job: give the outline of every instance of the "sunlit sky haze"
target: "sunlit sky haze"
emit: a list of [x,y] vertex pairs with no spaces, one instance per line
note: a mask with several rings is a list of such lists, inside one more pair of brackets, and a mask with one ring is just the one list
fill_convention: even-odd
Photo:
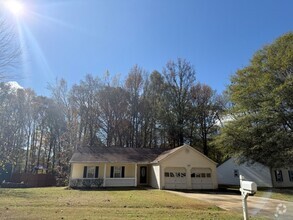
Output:
[[150,73],[154,70],[162,71],[162,69],[169,60],[175,60],[179,57],[184,58],[192,63],[196,71],[198,81],[209,85],[221,93],[229,83],[230,76],[238,69],[244,67],[255,52],[266,44],[270,43],[283,34],[293,30],[293,1],[289,0],[241,0],[237,1],[233,0],[183,0],[126,0],[122,1],[116,0],[27,0],[22,2],[24,8],[18,18],[5,10],[0,11],[15,25],[23,51],[21,67],[17,70],[19,78],[15,80],[23,87],[31,87],[40,95],[48,95],[47,84],[54,83],[56,78],[64,78],[71,85],[80,81],[89,73],[102,78],[107,70],[111,75],[120,74],[122,81],[135,63]]

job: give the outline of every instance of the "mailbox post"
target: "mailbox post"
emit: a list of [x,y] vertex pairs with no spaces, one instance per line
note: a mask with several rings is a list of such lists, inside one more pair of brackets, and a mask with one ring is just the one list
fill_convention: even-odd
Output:
[[245,181],[245,180],[244,176],[241,175],[239,176],[240,180],[240,188],[242,199],[243,212],[244,220],[248,220],[248,213],[247,202],[247,198],[249,195],[250,194],[255,194],[257,190],[257,186],[256,183],[249,181]]

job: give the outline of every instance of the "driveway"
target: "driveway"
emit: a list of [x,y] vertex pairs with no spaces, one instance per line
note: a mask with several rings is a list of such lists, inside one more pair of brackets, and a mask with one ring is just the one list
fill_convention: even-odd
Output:
[[[268,219],[293,220],[293,202],[288,202],[274,199],[270,199],[270,194],[269,192],[263,197],[249,196],[247,202],[248,200],[248,206],[249,216],[262,217],[267,217]],[[234,211],[242,213],[242,205],[241,194],[238,195],[226,193],[210,193],[188,192],[168,191],[168,192],[187,197],[196,199],[204,201],[217,206],[223,209],[228,210]]]

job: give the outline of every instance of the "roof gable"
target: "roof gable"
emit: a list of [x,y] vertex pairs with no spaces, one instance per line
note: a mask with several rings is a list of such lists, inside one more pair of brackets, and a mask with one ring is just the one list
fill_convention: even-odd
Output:
[[192,151],[204,158],[215,164],[217,164],[217,163],[205,155],[203,154],[199,151],[189,145],[185,144],[181,146],[164,152],[156,158],[153,162],[154,163],[158,163],[163,161],[182,150],[187,149]]

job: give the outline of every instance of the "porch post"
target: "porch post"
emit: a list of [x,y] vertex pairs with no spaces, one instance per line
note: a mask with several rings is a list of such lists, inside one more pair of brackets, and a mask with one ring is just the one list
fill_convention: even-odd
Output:
[[135,188],[137,185],[137,164],[135,164]]
[[106,175],[107,167],[107,163],[105,163],[104,166],[104,175],[103,179],[104,179],[103,183],[103,187],[107,186],[106,185]]

